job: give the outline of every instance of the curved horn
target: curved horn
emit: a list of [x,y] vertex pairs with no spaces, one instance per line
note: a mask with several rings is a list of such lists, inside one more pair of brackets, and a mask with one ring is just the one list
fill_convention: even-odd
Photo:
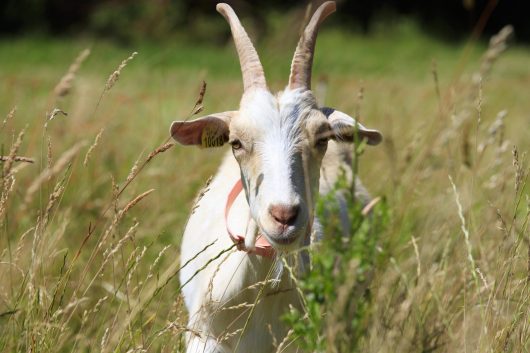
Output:
[[253,87],[266,88],[266,83],[263,69],[257,53],[252,43],[232,8],[228,4],[220,3],[216,5],[216,10],[225,17],[230,26],[233,37],[238,54],[243,78],[244,92]]
[[291,89],[300,88],[305,88],[310,89],[311,85],[311,73],[313,57],[318,29],[320,24],[325,18],[336,10],[336,5],[334,1],[327,1],[320,6],[315,12],[300,39],[293,57],[289,82],[289,86]]

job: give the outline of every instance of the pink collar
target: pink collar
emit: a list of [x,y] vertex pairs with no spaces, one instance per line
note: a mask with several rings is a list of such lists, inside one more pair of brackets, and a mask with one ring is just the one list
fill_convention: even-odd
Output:
[[236,199],[243,189],[243,184],[240,178],[234,185],[227,198],[225,209],[225,222],[227,231],[231,239],[237,246],[238,250],[247,252],[255,254],[263,257],[272,258],[275,256],[275,251],[271,244],[268,241],[262,234],[258,234],[254,250],[250,251],[246,249],[244,242],[245,240],[244,236],[240,235],[234,234],[231,230],[228,223],[228,216],[231,208]]

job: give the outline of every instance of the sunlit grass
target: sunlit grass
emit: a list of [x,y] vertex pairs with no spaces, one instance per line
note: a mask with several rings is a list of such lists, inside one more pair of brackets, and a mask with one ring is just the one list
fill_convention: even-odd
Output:
[[[189,117],[202,78],[209,82],[204,104],[206,113],[236,108],[242,90],[239,68],[232,44],[222,47],[181,42],[137,43],[130,48],[95,39],[32,38],[0,40],[0,123],[15,105],[18,110],[0,131],[2,156],[7,156],[21,129],[28,126],[17,154],[35,159],[33,164],[14,163],[15,174],[3,170],[2,192],[6,199],[0,234],[0,351],[83,351],[87,349],[123,352],[138,346],[155,351],[182,350],[185,315],[177,294],[178,282],[170,277],[177,269],[180,237],[194,196],[215,169],[223,151],[176,147],[156,156],[117,197],[116,188],[123,188],[137,160],[140,166],[148,154],[167,140],[170,121]],[[378,148],[367,148],[361,159],[360,174],[371,193],[386,196],[391,220],[379,247],[386,260],[378,264],[371,287],[373,295],[367,314],[361,351],[420,351],[434,347],[441,351],[500,351],[505,348],[528,349],[527,305],[528,187],[521,184],[516,194],[512,149],[516,145],[522,173],[527,173],[524,151],[530,150],[528,85],[530,52],[521,46],[510,49],[496,60],[490,75],[484,76],[478,105],[479,87],[472,84],[472,74],[478,70],[485,44],[442,43],[422,35],[414,25],[405,22],[364,37],[334,29],[323,30],[317,46],[313,83],[320,83],[324,103],[352,113],[359,111],[363,124],[382,130],[386,141]],[[270,86],[280,90],[285,85],[297,31],[288,36],[275,31],[258,45]],[[60,99],[52,91],[78,54],[87,47],[92,51],[76,75],[70,95]],[[59,163],[69,149],[84,141],[50,178],[45,178],[29,200],[27,189],[40,175]],[[140,52],[124,69],[114,87],[104,93],[108,76],[134,51]],[[491,139],[489,130],[501,110],[507,110],[504,133]],[[449,175],[453,178],[469,237],[467,245]],[[69,113],[46,123],[46,117],[55,107]],[[101,138],[84,167],[85,155],[102,128]],[[152,192],[120,216],[134,198],[153,188]],[[469,269],[470,251],[480,272]],[[439,98],[433,76],[433,67],[439,79]],[[155,288],[162,288],[153,299],[148,298]],[[129,321],[131,311],[139,314]]]

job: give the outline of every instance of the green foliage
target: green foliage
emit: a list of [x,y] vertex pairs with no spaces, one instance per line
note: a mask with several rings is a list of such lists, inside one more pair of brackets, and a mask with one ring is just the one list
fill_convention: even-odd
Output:
[[[299,338],[298,342],[302,347],[311,351],[323,351],[332,346],[338,352],[355,351],[360,337],[365,333],[367,324],[367,312],[370,307],[371,296],[369,288],[374,275],[374,267],[382,258],[380,243],[380,237],[389,220],[389,211],[385,201],[378,203],[369,215],[363,215],[363,206],[354,196],[354,191],[343,175],[336,184],[334,190],[318,200],[316,207],[317,214],[322,226],[324,237],[323,241],[311,249],[311,269],[298,281],[305,296],[306,312],[302,313],[294,308],[283,318],[294,331],[294,336]],[[340,216],[342,206],[338,201],[336,195],[341,195],[345,202],[349,222],[349,229],[345,229]]]
[[89,20],[89,28],[96,34],[101,36],[112,37],[121,41],[128,42],[141,39],[159,39],[163,37],[167,38],[179,21],[181,12],[177,3],[167,2],[156,2],[145,0],[144,1],[124,2],[104,2],[91,13]]

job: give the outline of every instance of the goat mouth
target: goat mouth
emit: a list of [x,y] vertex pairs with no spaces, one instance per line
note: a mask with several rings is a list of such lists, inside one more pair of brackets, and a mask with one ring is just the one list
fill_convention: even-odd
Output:
[[296,226],[294,225],[290,225],[280,229],[277,227],[270,229],[261,226],[259,227],[261,235],[265,236],[272,246],[277,248],[283,251],[292,250],[296,247],[303,235],[307,230],[307,226],[301,225]]
[[288,229],[278,234],[278,233],[273,235],[269,233],[265,233],[269,241],[273,246],[286,247],[290,248],[294,244],[300,239],[300,232],[294,227],[288,227],[292,229]]

